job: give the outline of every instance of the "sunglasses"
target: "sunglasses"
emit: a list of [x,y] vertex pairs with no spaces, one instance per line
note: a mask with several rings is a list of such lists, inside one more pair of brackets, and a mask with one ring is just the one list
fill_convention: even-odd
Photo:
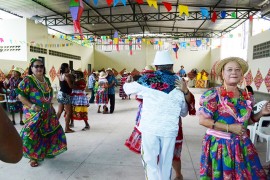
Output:
[[38,68],[43,69],[44,67],[44,65],[33,65],[33,68],[34,66],[37,70]]

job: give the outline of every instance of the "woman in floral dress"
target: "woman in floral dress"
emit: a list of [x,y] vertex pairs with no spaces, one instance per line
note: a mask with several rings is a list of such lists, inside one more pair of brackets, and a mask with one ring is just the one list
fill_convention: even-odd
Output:
[[24,105],[24,113],[25,117],[24,122],[25,124],[22,129],[20,133],[21,137],[23,141],[23,156],[30,159],[30,164],[32,167],[36,167],[40,164],[37,162],[44,160],[44,158],[51,158],[67,150],[66,137],[62,128],[56,116],[56,112],[52,105],[53,92],[50,81],[45,75],[45,69],[44,65],[41,60],[37,59],[31,59],[29,70],[29,75],[24,78],[19,85],[16,92],[19,94],[19,98]]
[[255,148],[246,132],[247,132],[247,125],[252,122],[258,121],[262,115],[270,113],[270,105],[269,101],[264,107],[260,113],[254,115],[252,112],[252,108],[251,95],[245,91],[237,87],[237,85],[243,78],[243,74],[247,72],[248,68],[247,62],[240,58],[234,57],[230,57],[218,62],[216,66],[216,73],[221,76],[224,84],[220,87],[212,88],[204,93],[201,98],[199,112],[200,124],[208,128],[202,142],[202,151],[200,167],[200,179],[213,179],[217,180],[226,179],[230,180],[239,179],[266,179],[266,175],[262,167],[257,153]]

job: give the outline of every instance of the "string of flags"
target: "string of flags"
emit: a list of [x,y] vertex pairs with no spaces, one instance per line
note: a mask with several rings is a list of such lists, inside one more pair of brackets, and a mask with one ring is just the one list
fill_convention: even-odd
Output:
[[[69,7],[70,5],[70,11],[72,16],[74,27],[74,31],[75,33],[79,33],[81,37],[83,40],[83,36],[80,25],[80,18],[82,14],[84,9],[82,0],[70,0]],[[211,22],[215,23],[218,17],[217,11],[213,11],[211,17],[211,12],[205,7],[200,7],[202,18],[209,19],[211,18]],[[180,4],[178,6],[179,16],[186,15],[184,16],[189,16],[189,6],[188,6]],[[113,5],[114,7],[121,2],[125,7],[126,5],[126,0],[106,0],[108,6],[112,6]],[[146,0],[146,3],[147,1],[149,7],[153,7],[158,10],[158,0]],[[162,1],[162,4],[169,13],[172,9],[172,3],[164,1]],[[223,19],[225,18],[227,14],[225,10],[220,10],[219,14],[222,20]],[[236,12],[232,12],[230,16],[236,20],[237,16]],[[144,0],[136,0],[136,1],[139,5],[144,3]],[[99,0],[94,0],[94,5],[98,7]],[[249,16],[249,20],[252,21],[253,19],[253,15]],[[87,1],[89,4],[89,0]]]

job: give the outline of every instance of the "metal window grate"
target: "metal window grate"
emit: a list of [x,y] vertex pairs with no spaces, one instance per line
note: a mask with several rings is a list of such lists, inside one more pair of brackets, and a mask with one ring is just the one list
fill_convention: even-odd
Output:
[[30,46],[30,52],[40,53],[43,54],[47,54],[47,49],[37,47],[33,46]]
[[269,41],[253,46],[253,59],[257,59],[270,57],[270,41]]
[[77,56],[69,54],[56,51],[50,50],[49,51],[49,55],[61,57],[66,58],[78,60],[81,60],[81,56]]

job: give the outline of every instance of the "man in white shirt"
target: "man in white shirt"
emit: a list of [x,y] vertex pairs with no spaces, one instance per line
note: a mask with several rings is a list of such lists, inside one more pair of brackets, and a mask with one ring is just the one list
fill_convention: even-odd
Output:
[[142,147],[141,151],[143,164],[144,166],[146,179],[151,180],[169,180],[171,175],[171,169],[175,142],[178,131],[179,116],[183,117],[187,115],[188,109],[183,92],[175,88],[175,81],[180,78],[173,73],[173,61],[168,51],[157,51],[153,64],[156,66],[157,71],[152,74],[147,74],[141,77],[137,82],[127,83],[124,86],[124,91],[128,94],[137,94],[143,98],[143,106],[141,114],[141,119],[139,129],[142,134]]

